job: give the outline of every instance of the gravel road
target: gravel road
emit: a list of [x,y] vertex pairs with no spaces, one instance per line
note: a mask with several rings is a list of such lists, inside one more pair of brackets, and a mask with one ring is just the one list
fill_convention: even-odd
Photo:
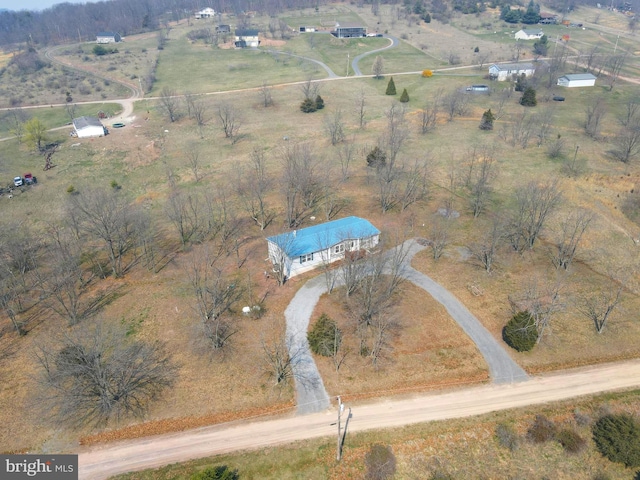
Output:
[[[367,404],[346,405],[352,408],[352,418],[349,424],[349,432],[394,427],[430,421],[474,416],[490,412],[546,403],[601,392],[640,387],[640,360],[617,363],[541,375],[528,381],[511,384],[488,384],[441,393],[417,395],[399,400],[386,399]],[[332,424],[336,419],[336,412],[326,412],[248,423],[237,422],[212,426],[174,434],[145,438],[103,446],[84,448],[79,451],[79,479],[84,480],[102,480],[119,473],[156,467],[202,457],[289,443],[305,439],[334,436],[337,428]]]

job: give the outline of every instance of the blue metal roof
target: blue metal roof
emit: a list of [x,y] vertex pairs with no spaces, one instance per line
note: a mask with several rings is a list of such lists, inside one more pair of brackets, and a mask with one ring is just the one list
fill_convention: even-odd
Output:
[[358,217],[352,216],[289,232],[274,236],[267,237],[267,240],[276,244],[286,251],[289,257],[294,257],[319,251],[328,248],[348,239],[365,238],[379,234],[381,232],[368,221]]

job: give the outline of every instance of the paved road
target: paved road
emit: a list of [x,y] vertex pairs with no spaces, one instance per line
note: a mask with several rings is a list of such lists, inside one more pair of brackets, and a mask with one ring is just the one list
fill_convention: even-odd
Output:
[[391,41],[391,42],[388,46],[378,49],[363,53],[355,57],[352,61],[351,65],[355,76],[361,76],[363,75],[358,66],[358,62],[363,58],[369,55],[371,55],[391,48],[395,48],[399,43],[398,38],[388,35],[383,36]]
[[[525,382],[510,384],[490,384],[441,393],[415,396],[398,400],[387,399],[368,404],[352,405],[352,418],[349,424],[349,432],[402,426],[417,423],[466,417],[513,408],[540,404],[608,391],[640,387],[640,360],[629,361],[542,375]],[[119,473],[156,467],[191,459],[243,450],[257,449],[307,439],[334,436],[337,430],[332,424],[336,419],[334,411],[248,423],[239,422],[212,426],[174,434],[150,437],[109,445],[79,449],[79,479],[84,480],[101,480]]]
[[[329,405],[329,398],[309,347],[306,336],[311,315],[321,295],[328,291],[324,273],[309,280],[298,291],[285,311],[287,343],[292,364],[297,396],[297,410],[300,415],[324,411]],[[412,268],[410,264],[414,255],[424,248],[414,240],[407,240],[402,247],[407,253],[401,269],[401,276],[423,289],[444,306],[452,318],[456,321],[475,344],[487,363],[492,381],[496,383],[507,383],[527,380],[528,376],[507,353],[503,347],[465,307],[456,297],[426,275]],[[333,284],[337,287],[344,283],[339,273]]]

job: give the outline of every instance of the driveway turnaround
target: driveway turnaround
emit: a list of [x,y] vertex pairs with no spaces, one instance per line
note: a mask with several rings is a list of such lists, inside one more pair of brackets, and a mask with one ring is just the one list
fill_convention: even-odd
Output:
[[[321,295],[327,291],[326,277],[322,274],[309,280],[298,291],[285,311],[287,343],[291,360],[297,396],[297,410],[299,414],[305,414],[323,411],[329,407],[329,396],[325,389],[319,372],[309,348],[306,336],[311,315]],[[412,268],[410,264],[414,255],[424,248],[414,240],[407,240],[400,248],[406,249],[407,253],[400,270],[401,276],[424,290],[445,307],[448,312],[475,344],[487,363],[491,379],[495,383],[507,383],[523,381],[528,379],[526,372],[510,357],[503,347],[465,307],[456,297],[426,275]],[[335,280],[335,287],[341,286],[342,280],[339,276]]]

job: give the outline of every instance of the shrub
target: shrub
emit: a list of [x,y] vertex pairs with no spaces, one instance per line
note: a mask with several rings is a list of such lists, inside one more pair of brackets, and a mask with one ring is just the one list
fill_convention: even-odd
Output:
[[406,88],[403,91],[399,100],[402,103],[408,103],[410,99],[407,91]]
[[554,439],[556,435],[557,429],[555,423],[543,415],[536,415],[535,420],[527,432],[527,438],[534,443],[542,443]]
[[422,73],[422,77],[427,78],[431,77],[433,76],[433,72],[431,70],[427,69],[424,69]]
[[503,447],[507,448],[511,451],[515,451],[519,445],[519,438],[517,432],[508,424],[501,423],[496,426],[495,434],[499,444]]
[[300,108],[302,112],[307,113],[311,113],[316,111],[317,110],[316,103],[314,100],[307,98],[301,103]]
[[520,352],[530,351],[535,345],[538,337],[538,333],[534,319],[530,313],[526,311],[522,311],[515,314],[503,329],[503,339],[509,346]]
[[395,474],[396,468],[396,459],[390,447],[378,444],[372,446],[365,456],[365,463],[366,471],[365,478],[368,480],[383,480],[391,478]]
[[610,414],[602,417],[594,424],[592,432],[594,441],[601,454],[606,457],[612,462],[621,463],[628,467],[636,467],[640,466],[640,427],[637,422],[632,416],[625,414]]
[[566,452],[573,454],[581,452],[586,447],[586,443],[585,439],[580,436],[574,429],[570,428],[566,428],[559,431],[556,436],[556,440],[560,443]]
[[392,77],[391,77],[388,84],[386,91],[386,95],[396,95],[396,89],[395,84]]
[[93,53],[97,56],[102,56],[107,54],[108,53],[109,53],[107,49],[101,45],[95,45],[93,48]]
[[237,480],[240,478],[237,470],[231,470],[225,465],[221,465],[223,466],[208,467],[201,471],[196,473],[190,477],[193,480]]
[[75,192],[75,187],[73,185],[69,185],[66,190],[67,193],[72,194]]
[[386,165],[386,155],[384,151],[377,146],[375,146],[370,153],[366,156],[367,166],[371,167],[375,167],[377,168]]
[[482,130],[493,130],[493,126],[494,127],[493,123],[495,119],[495,115],[491,112],[491,108],[483,113],[483,114],[480,126],[479,124],[479,128]]
[[315,323],[310,331],[308,332],[307,337],[311,350],[316,354],[324,356],[332,356],[339,349],[341,342],[341,332],[334,321],[329,317],[323,313]]
[[320,110],[324,108],[324,101],[320,95],[317,95],[316,99],[315,100],[315,104],[316,110]]

